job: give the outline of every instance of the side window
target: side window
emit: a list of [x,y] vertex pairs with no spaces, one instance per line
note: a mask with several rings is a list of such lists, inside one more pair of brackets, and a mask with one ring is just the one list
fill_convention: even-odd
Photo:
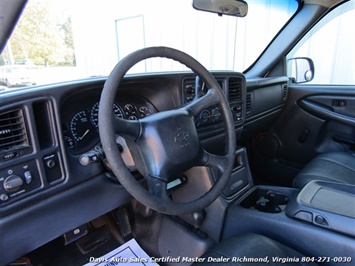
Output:
[[[305,62],[299,59],[309,58],[313,61],[314,69],[312,73],[313,80],[309,81],[303,77],[303,82],[308,82],[308,84],[351,85],[355,85],[355,50],[355,32],[354,28],[355,22],[355,1],[350,1],[335,9],[322,19],[288,54],[286,59],[289,62],[287,66],[287,72],[290,78],[297,80],[295,76],[300,74],[299,71],[302,67],[301,65],[297,70],[296,62]],[[303,75],[310,75],[307,69]],[[292,58],[299,58],[293,61]]]

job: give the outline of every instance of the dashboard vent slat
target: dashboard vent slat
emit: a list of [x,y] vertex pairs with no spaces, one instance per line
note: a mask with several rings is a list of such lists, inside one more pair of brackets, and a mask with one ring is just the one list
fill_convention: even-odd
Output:
[[0,113],[0,152],[12,150],[19,148],[26,147],[28,146],[28,139],[25,127],[24,122],[23,114],[21,109],[17,109],[11,111]]
[[228,83],[229,89],[229,100],[231,101],[236,100],[241,101],[242,99],[242,93],[241,82],[239,78],[230,78]]

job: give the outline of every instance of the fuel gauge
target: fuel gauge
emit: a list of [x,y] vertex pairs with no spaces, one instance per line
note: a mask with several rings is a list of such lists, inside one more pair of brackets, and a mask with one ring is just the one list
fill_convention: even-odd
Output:
[[73,149],[75,146],[74,140],[73,139],[68,130],[67,124],[65,123],[62,124],[62,129],[64,140],[66,144],[69,149]]
[[70,147],[70,149],[74,148],[74,142],[72,138],[68,135],[64,135],[64,139],[69,149]]

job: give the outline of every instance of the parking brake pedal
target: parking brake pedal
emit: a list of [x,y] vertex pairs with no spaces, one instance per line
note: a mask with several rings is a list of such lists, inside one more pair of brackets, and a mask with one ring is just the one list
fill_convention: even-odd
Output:
[[119,229],[119,232],[121,236],[124,240],[128,240],[132,238],[132,231],[129,219],[128,213],[126,209],[120,209],[114,212],[114,216],[118,225]]
[[76,241],[76,243],[79,249],[82,253],[82,254],[86,254],[104,244],[107,242],[111,239],[110,233],[108,227],[106,225],[94,230],[94,231]]
[[67,245],[75,241],[88,234],[88,228],[86,224],[83,225],[78,227],[71,231],[64,234],[64,244]]

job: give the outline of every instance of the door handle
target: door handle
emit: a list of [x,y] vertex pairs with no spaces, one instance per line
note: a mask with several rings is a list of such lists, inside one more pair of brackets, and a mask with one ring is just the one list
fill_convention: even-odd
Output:
[[355,118],[350,116],[348,116],[335,112],[330,108],[329,107],[318,104],[311,101],[310,100],[302,99],[297,103],[301,106],[300,107],[312,114],[316,116],[325,120],[332,120],[340,122],[348,125],[355,126]]

